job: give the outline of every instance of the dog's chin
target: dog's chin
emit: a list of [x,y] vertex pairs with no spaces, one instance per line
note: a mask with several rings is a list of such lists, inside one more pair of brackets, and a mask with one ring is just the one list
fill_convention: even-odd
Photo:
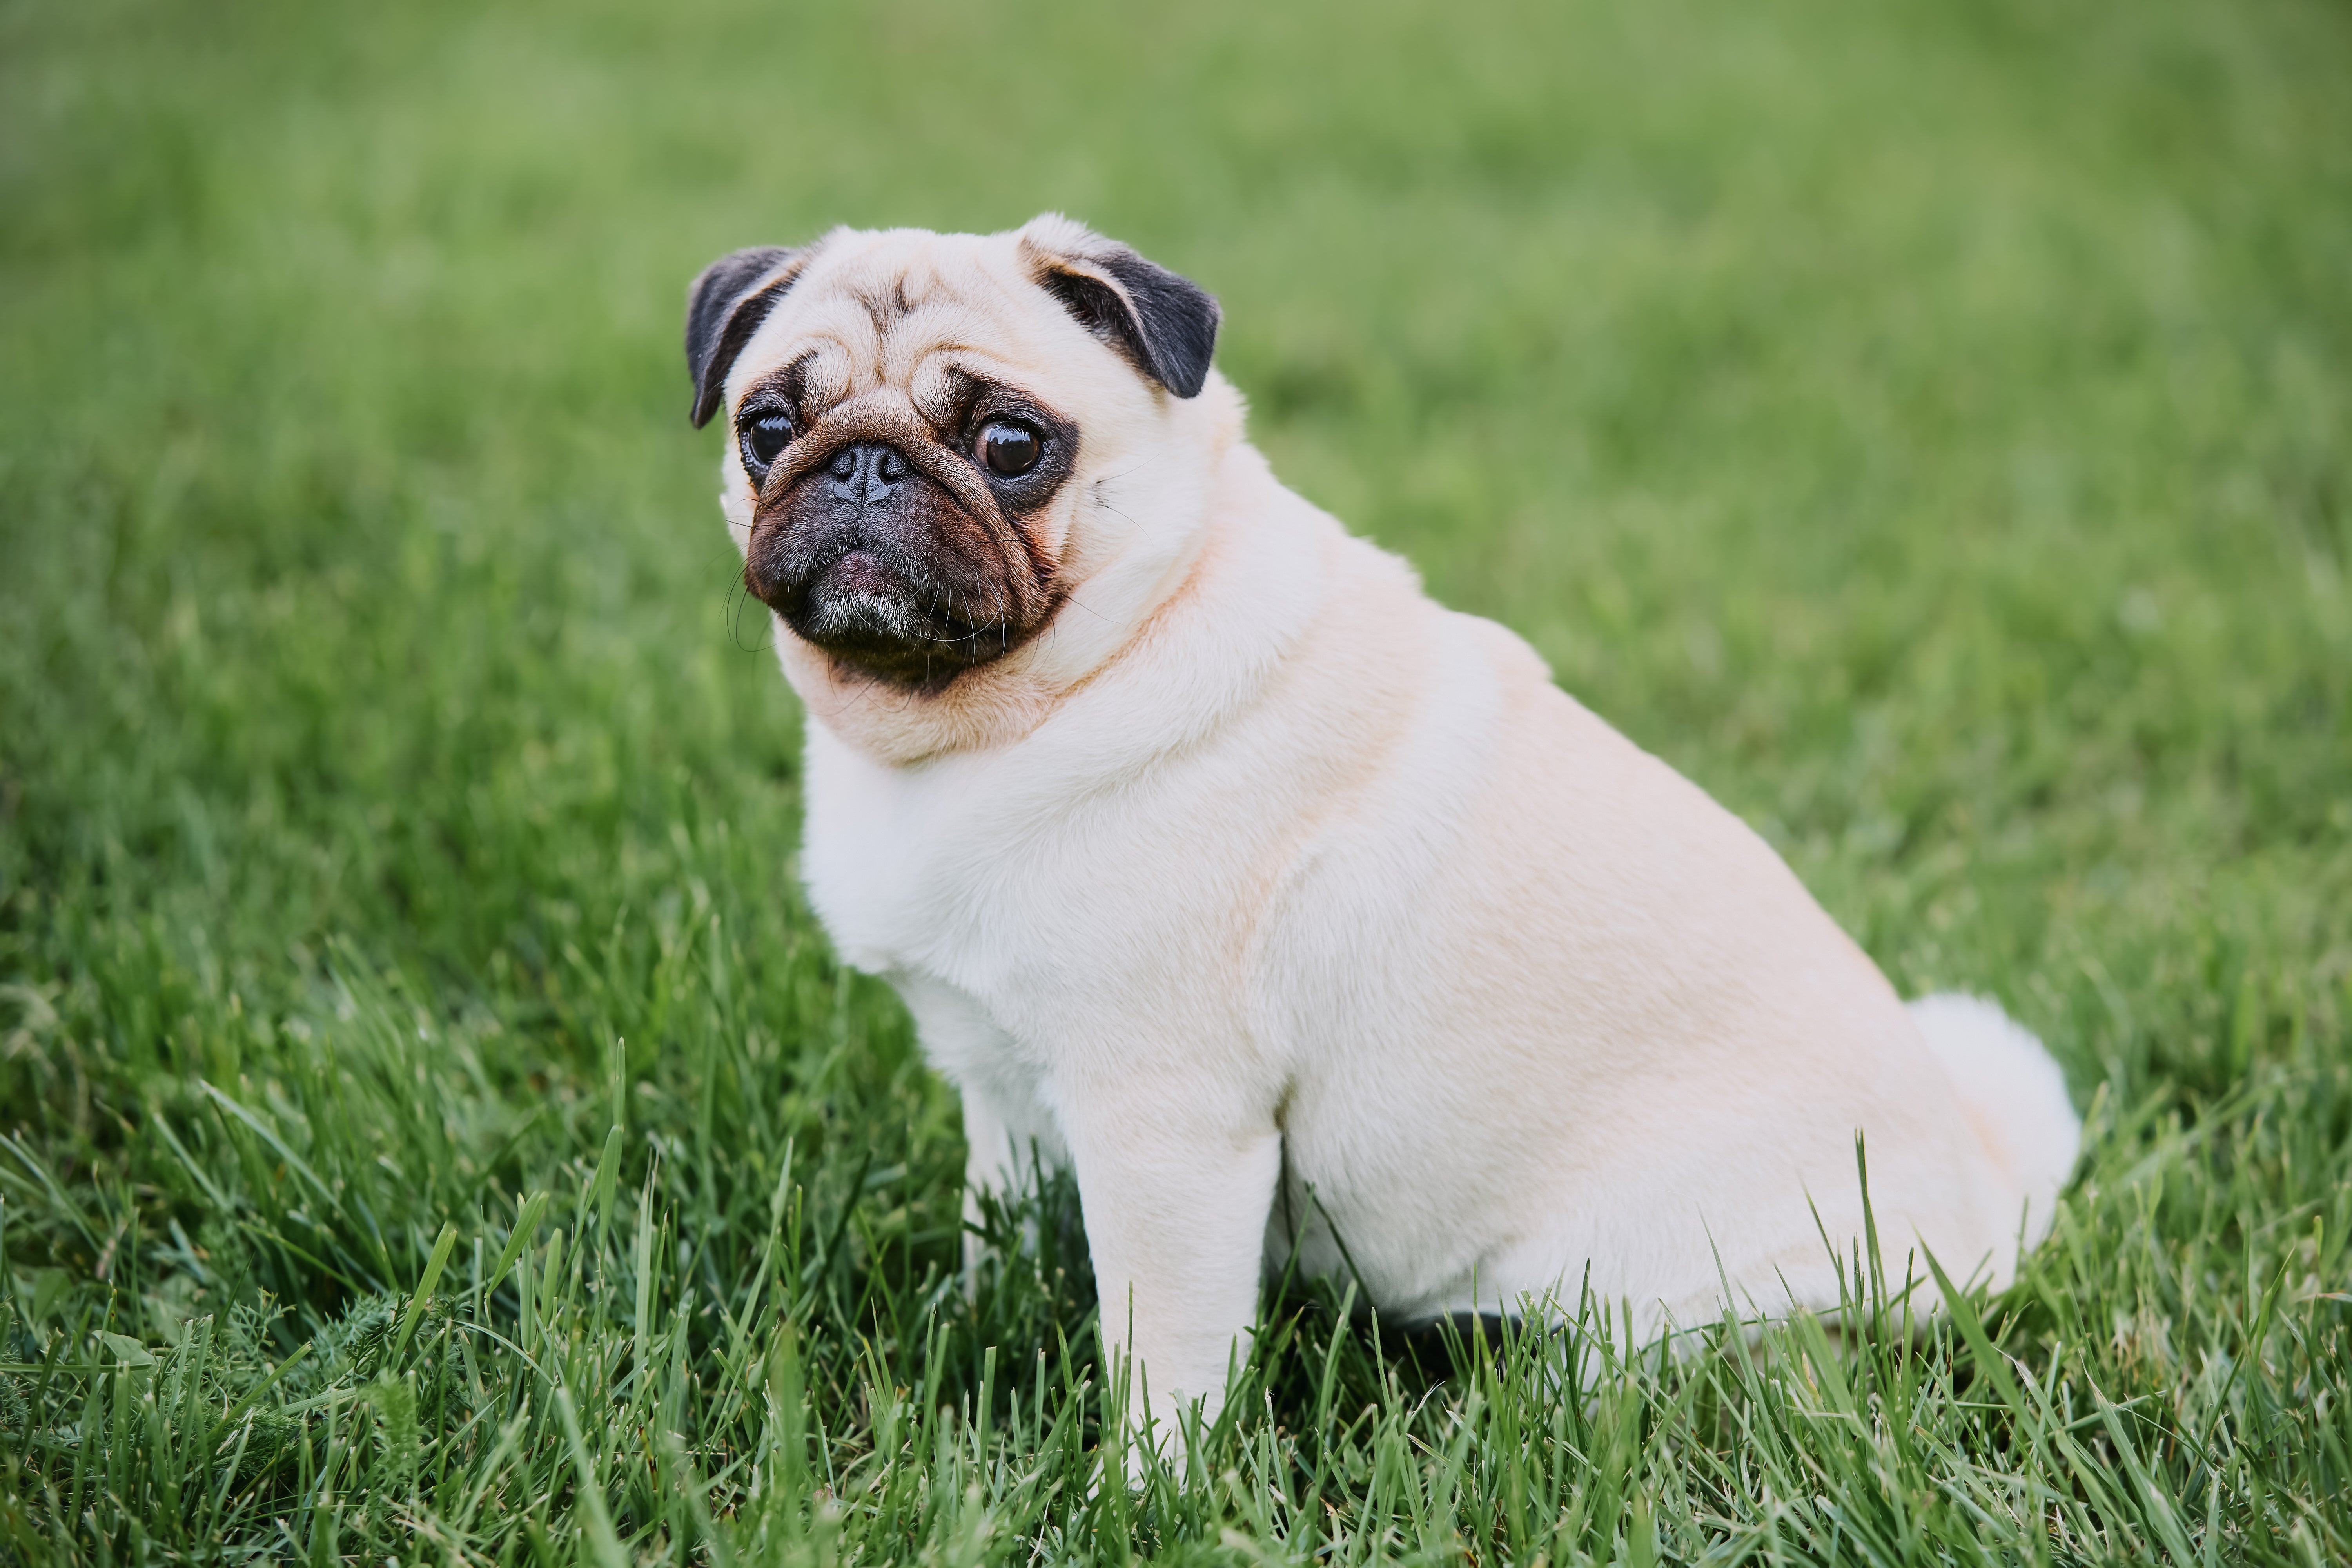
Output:
[[836,664],[896,685],[925,689],[940,686],[965,668],[997,655],[1000,637],[992,627],[969,628],[940,619],[932,612],[942,594],[928,595],[869,554],[855,551],[834,564],[783,616],[795,635],[826,653]]

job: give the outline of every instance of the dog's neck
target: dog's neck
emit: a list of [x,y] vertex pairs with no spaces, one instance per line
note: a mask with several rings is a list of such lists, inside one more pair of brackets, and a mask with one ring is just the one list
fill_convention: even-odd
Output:
[[1032,733],[1071,695],[1127,657],[1167,605],[1181,597],[1201,563],[1229,488],[1264,471],[1261,463],[1231,461],[1244,455],[1242,399],[1223,377],[1213,373],[1201,396],[1176,405],[1166,439],[1148,454],[1104,466],[1086,476],[1062,562],[1063,603],[1043,632],[1002,658],[965,670],[934,692],[910,689],[840,663],[775,620],[779,662],[813,719],[855,750],[889,766],[911,765],[939,755],[1007,746]]

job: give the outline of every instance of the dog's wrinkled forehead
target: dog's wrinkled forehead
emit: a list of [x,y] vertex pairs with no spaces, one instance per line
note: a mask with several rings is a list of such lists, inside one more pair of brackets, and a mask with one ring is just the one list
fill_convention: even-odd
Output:
[[696,388],[693,422],[702,425],[755,379],[789,361],[812,394],[830,402],[889,384],[923,398],[925,379],[948,377],[952,367],[1032,380],[1042,373],[1069,381],[1075,395],[1110,395],[1111,376],[1177,397],[1195,396],[1205,381],[1219,321],[1215,300],[1194,284],[1069,221],[1048,215],[1012,233],[986,236],[838,230],[799,250],[761,247],[723,257],[697,279],[689,300],[685,347]]
[[976,237],[888,233],[836,237],[818,246],[807,267],[750,339],[728,384],[739,390],[783,362],[793,362],[813,402],[831,404],[887,385],[905,389],[920,404],[951,366],[988,368],[1008,375],[1051,362],[1055,334],[1070,329],[1051,298],[1002,264]]

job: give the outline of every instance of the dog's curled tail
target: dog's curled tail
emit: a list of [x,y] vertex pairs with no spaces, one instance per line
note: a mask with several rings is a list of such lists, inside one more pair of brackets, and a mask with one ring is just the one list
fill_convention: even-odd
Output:
[[2012,1176],[2017,1202],[2023,1205],[2022,1246],[2030,1249],[2047,1235],[2053,1220],[2057,1194],[2071,1173],[2081,1147],[2082,1125],[2069,1098],[2063,1073],[2042,1043],[1990,1000],[1958,993],[1940,993],[1912,1001],[1908,1007],[1930,1050],[1957,1088],[1966,1112]]

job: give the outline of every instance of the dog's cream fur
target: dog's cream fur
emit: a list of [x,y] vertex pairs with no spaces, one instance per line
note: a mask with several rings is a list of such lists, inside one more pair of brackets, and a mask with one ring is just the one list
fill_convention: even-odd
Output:
[[[1991,1004],[1939,996],[1908,1007],[1755,832],[1567,696],[1518,637],[1427,599],[1412,572],[1283,487],[1244,437],[1242,399],[1214,373],[1197,398],[1170,396],[1076,322],[1030,276],[1036,253],[1098,242],[1053,217],[1000,237],[839,232],[824,238],[728,374],[727,407],[759,376],[809,352],[840,396],[902,404],[950,364],[1018,384],[1081,423],[1076,470],[1036,528],[1069,595],[1042,636],[927,694],[858,676],[776,624],[783,669],[808,708],[805,878],[844,957],[890,980],[912,1009],[929,1058],[961,1089],[974,1184],[1000,1184],[1036,1149],[1075,1165],[1111,1352],[1129,1351],[1163,1414],[1171,1397],[1218,1404],[1267,1258],[1342,1268],[1313,1190],[1373,1302],[1407,1319],[1592,1290],[1628,1306],[1644,1332],[1717,1313],[1727,1278],[1743,1312],[1836,1305],[1831,1255],[1862,1234],[1853,1140],[1866,1133],[1872,1205],[1891,1270],[1923,1242],[1953,1275],[2003,1280],[2048,1225],[2080,1131],[2052,1060]],[[755,491],[730,447],[723,500],[739,545],[749,537]],[[908,309],[891,319],[861,303],[895,288]]]

